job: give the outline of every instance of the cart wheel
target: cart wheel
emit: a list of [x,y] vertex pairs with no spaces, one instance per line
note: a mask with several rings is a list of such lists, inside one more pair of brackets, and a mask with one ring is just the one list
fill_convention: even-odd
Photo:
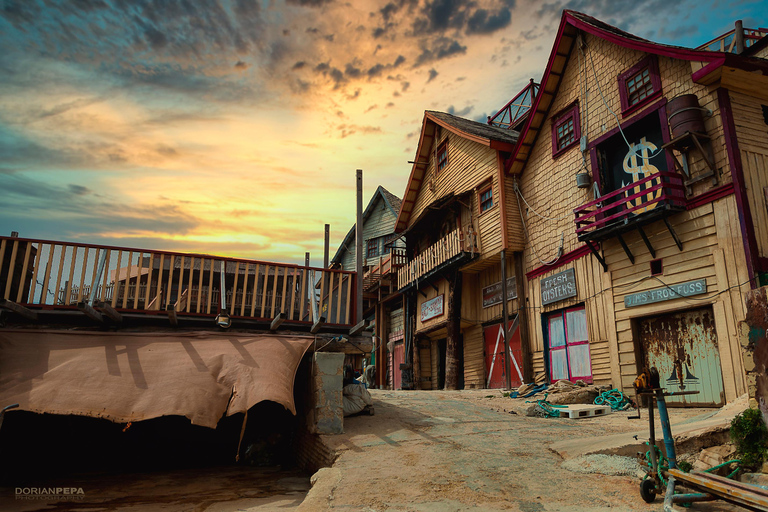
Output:
[[656,484],[653,479],[646,479],[641,482],[640,487],[640,494],[642,498],[645,502],[650,503],[654,502],[657,493]]

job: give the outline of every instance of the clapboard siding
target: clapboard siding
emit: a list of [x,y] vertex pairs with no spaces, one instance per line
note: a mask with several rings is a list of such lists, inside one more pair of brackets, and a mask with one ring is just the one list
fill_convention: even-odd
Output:
[[479,324],[463,330],[464,358],[464,381],[465,389],[476,389],[485,388],[484,348],[483,333],[483,328]]
[[[379,254],[383,249],[384,237],[393,233],[397,214],[390,209],[378,193],[373,203],[369,205],[369,215],[364,219],[363,226],[363,252],[367,255],[367,240],[375,238],[380,238],[378,243],[379,247]],[[343,248],[342,267],[345,270],[355,270],[356,266],[356,242],[353,230],[353,235],[347,245]],[[395,245],[404,247],[401,241]]]

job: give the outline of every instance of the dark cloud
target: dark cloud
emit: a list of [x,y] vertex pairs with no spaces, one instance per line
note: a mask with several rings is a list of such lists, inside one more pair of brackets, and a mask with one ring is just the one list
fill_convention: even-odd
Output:
[[371,126],[349,125],[344,124],[338,126],[337,129],[340,133],[340,138],[344,139],[349,136],[357,133],[365,135],[376,134],[382,133],[381,127],[375,126]]
[[396,68],[403,64],[406,60],[406,58],[402,55],[398,55],[398,56],[394,62],[392,66]]
[[235,63],[234,68],[240,70],[244,70],[248,68],[248,64],[240,60],[239,60]]
[[489,34],[509,26],[511,22],[511,11],[507,8],[503,8],[494,13],[484,9],[478,9],[469,17],[466,30],[468,34]]
[[401,91],[404,93],[408,90],[410,86],[410,82],[405,81],[401,83]]
[[370,106],[363,112],[366,113],[367,113],[373,110],[378,108],[378,104],[374,104]]
[[328,63],[321,63],[316,65],[314,69],[315,72],[321,74],[326,77],[330,78],[335,84],[334,88],[339,88],[342,84],[346,82],[346,79],[343,72],[337,68],[333,67]]
[[417,67],[439,60],[466,53],[467,47],[462,45],[457,40],[441,37],[433,41],[431,48],[422,48],[422,52],[417,58],[413,67]]
[[359,68],[350,63],[348,63],[345,68],[344,74],[348,77],[354,79],[359,78],[364,72]]
[[333,0],[285,0],[289,4],[298,5],[308,7],[320,7],[324,5],[329,4],[333,2]]
[[473,3],[468,3],[461,0],[435,0],[425,4],[421,12],[422,16],[413,21],[413,29],[415,34],[444,33],[450,29],[462,29],[468,16],[467,12],[468,8]]
[[432,81],[437,77],[439,73],[433,68],[429,70],[429,76],[427,82],[428,83]]
[[70,192],[76,195],[84,195],[92,193],[92,191],[87,187],[80,185],[74,184],[70,184],[69,183],[68,188]]
[[472,112],[474,108],[474,106],[469,105],[462,109],[457,111],[453,105],[452,105],[447,108],[446,112],[453,115],[461,117],[465,116]]
[[294,64],[291,69],[293,70],[297,70],[302,69],[307,65],[306,62],[302,61],[299,61]]

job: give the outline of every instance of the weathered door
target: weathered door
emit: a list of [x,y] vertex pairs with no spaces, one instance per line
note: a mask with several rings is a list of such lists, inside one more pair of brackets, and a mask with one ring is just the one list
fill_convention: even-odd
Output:
[[647,367],[655,366],[658,370],[661,378],[661,385],[669,391],[699,391],[698,394],[667,398],[667,403],[697,406],[722,406],[725,402],[722,375],[713,313],[711,307],[657,316],[639,320],[641,352]]
[[400,365],[405,362],[404,359],[404,342],[394,344],[393,357],[393,389],[402,389],[402,373],[400,369]]
[[586,314],[584,305],[560,311],[547,316],[548,353],[551,383],[562,379],[571,381],[582,380],[588,383],[592,383],[591,364]]
[[[504,353],[504,335],[501,323],[484,328],[484,334],[486,365],[486,386],[491,389],[506,388],[506,383]],[[509,344],[512,357],[510,362],[512,387],[519,387],[522,383],[522,351],[518,320],[509,321],[509,327],[512,331]]]

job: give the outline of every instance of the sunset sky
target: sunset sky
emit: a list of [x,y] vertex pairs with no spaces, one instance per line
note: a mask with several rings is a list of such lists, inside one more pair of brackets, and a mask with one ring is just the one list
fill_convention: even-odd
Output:
[[331,255],[354,221],[355,168],[363,168],[365,204],[379,184],[399,196],[403,195],[425,108],[483,121],[510,100],[532,77],[540,81],[563,7],[584,12],[642,37],[670,44],[697,46],[731,29],[738,18],[748,27],[766,26],[763,1],[636,1],[586,0],[539,2],[520,0],[351,1],[319,0],[256,1],[174,0],[0,1],[0,235],[15,230],[28,237],[203,253],[298,263],[309,250],[315,264],[322,262],[323,223],[331,223]]

